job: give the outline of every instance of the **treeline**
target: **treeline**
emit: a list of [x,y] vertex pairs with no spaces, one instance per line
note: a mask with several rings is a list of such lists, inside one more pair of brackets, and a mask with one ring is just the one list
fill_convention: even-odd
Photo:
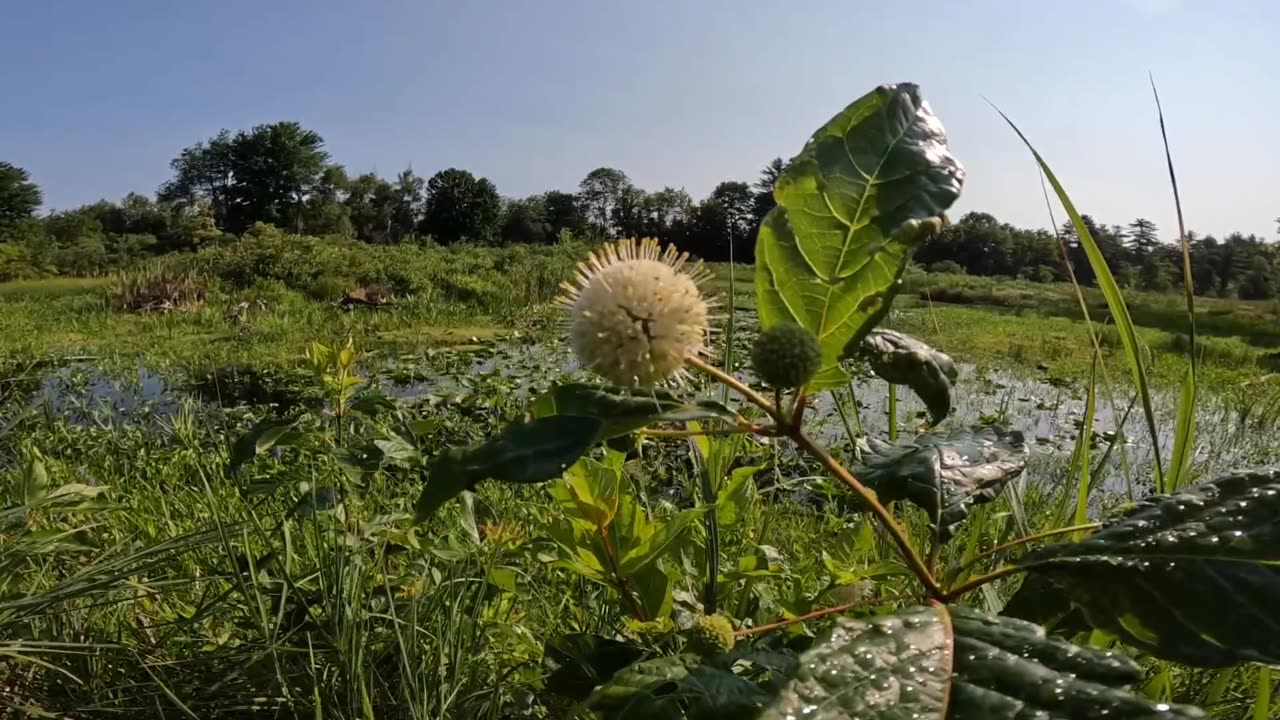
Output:
[[[592,240],[628,236],[653,236],[710,261],[754,262],[754,232],[773,204],[772,186],[786,165],[780,157],[768,163],[754,182],[724,181],[699,202],[682,189],[667,187],[652,192],[636,187],[620,169],[600,168],[588,173],[573,192],[554,190],[523,198],[503,198],[490,180],[460,169],[445,169],[425,179],[408,168],[391,180],[369,172],[353,176],[331,160],[320,135],[291,121],[220,134],[188,147],[171,162],[172,176],[152,197],[133,192],[117,203],[106,201],[36,217],[43,196],[26,171],[0,161],[0,280],[54,274],[97,274],[155,254],[184,251],[238,237],[260,223],[312,236],[352,238],[374,244],[547,244],[571,237]],[[930,270],[1025,278],[1045,282],[1067,279],[1063,248],[1080,282],[1093,284],[1090,267],[1069,223],[1058,234],[1015,227],[984,213],[970,213],[924,242],[915,259]],[[1192,235],[1195,292],[1257,298],[1274,298],[1280,285],[1280,259],[1276,247],[1253,235],[1232,234],[1224,238]],[[1124,226],[1104,226],[1085,219],[1122,285],[1159,291],[1181,286],[1181,257],[1174,243],[1162,242],[1154,225],[1143,218]]]
[[[1065,221],[1056,233],[1040,229],[1029,230],[1002,223],[988,213],[971,212],[924,241],[913,259],[930,271],[1013,277],[1040,282],[1068,281],[1068,265],[1062,261],[1064,249],[1076,281],[1085,285],[1096,285],[1096,279],[1073,224]],[[1280,294],[1280,246],[1251,234],[1232,233],[1220,239],[1188,230],[1194,294],[1254,300],[1271,299]],[[1183,288],[1183,254],[1179,242],[1161,242],[1155,223],[1141,217],[1125,225],[1102,225],[1086,214],[1081,218],[1121,287],[1163,292]]]

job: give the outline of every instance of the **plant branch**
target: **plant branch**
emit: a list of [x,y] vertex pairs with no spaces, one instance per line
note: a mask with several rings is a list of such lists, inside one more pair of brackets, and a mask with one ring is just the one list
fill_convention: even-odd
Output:
[[900,553],[926,587],[930,597],[942,597],[942,589],[918,553],[912,548],[905,531],[896,521],[886,507],[881,504],[874,493],[858,481],[849,471],[822,448],[816,444],[799,429],[792,429],[788,435],[800,448],[820,462],[827,471],[846,484],[871,510],[878,518],[897,546]]
[[905,531],[895,520],[892,515],[878,500],[875,494],[859,482],[849,471],[822,448],[805,435],[800,427],[787,422],[780,407],[773,405],[765,398],[737,379],[696,357],[688,357],[688,364],[709,376],[720,381],[766,412],[800,448],[819,461],[830,473],[843,482],[863,501],[879,519],[899,549],[900,553],[924,585],[930,597],[941,597],[942,589],[918,553],[912,548]]
[[750,425],[737,427],[696,430],[684,429],[641,429],[634,433],[638,435],[654,437],[677,437],[710,436],[769,432],[768,426]]
[[795,617],[756,627],[740,629],[734,633],[737,638],[759,634],[830,615],[842,613],[852,609],[880,604],[885,604],[910,599],[911,595],[904,594],[885,598],[876,598],[856,601],[821,609]]
[[722,383],[732,389],[750,402],[761,408],[773,419],[780,422],[779,415],[781,410],[773,405],[770,401],[734,377],[714,366],[707,363],[699,358],[690,356],[686,360],[687,364]]
[[956,576],[984,560],[999,553],[1031,542],[1071,533],[1098,529],[1102,524],[1095,522],[1060,528],[1030,535],[998,546],[990,550],[981,553],[962,565],[953,572]]
[[992,572],[973,578],[941,595],[941,600],[945,603],[952,602],[973,590],[1002,578],[1024,571],[1024,568],[1011,565],[1006,565]]

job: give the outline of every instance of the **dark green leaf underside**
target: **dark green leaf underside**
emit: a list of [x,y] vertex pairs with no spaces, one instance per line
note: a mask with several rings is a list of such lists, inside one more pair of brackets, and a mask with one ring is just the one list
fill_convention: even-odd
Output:
[[1202,667],[1222,667],[1239,662],[1280,663],[1280,522],[1280,468],[1235,472],[1175,495],[1152,497],[1081,542],[1052,544],[1029,554],[1018,563],[1032,572],[1045,575],[1064,590],[1093,626],[1111,632],[1130,644],[1167,659]]

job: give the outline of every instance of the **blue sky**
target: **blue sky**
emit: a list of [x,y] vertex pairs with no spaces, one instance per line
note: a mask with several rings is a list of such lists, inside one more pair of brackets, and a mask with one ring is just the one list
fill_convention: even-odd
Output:
[[291,118],[323,134],[334,159],[353,172],[373,170],[388,176],[409,165],[424,176],[453,165],[490,177],[505,196],[573,188],[588,171],[602,165],[621,168],[641,187],[682,186],[698,199],[723,179],[752,180],[770,157],[794,155],[811,132],[849,102],[880,82],[917,81],[947,128],[953,150],[969,171],[959,211],[982,209],[1019,225],[1046,226],[1047,217],[1034,164],[983,97],[1002,107],[1038,145],[1082,210],[1109,224],[1149,216],[1169,239],[1177,233],[1147,72],[1160,84],[1189,227],[1217,234],[1238,230],[1275,237],[1280,109],[1280,3],[1269,0],[1083,0],[1050,3],[1034,0],[899,3],[827,0],[468,1],[226,0],[211,4],[169,0],[4,0],[0,15],[0,158],[27,168],[45,191],[47,207],[65,208],[135,190],[150,193],[169,175],[168,163],[183,147],[225,129]]

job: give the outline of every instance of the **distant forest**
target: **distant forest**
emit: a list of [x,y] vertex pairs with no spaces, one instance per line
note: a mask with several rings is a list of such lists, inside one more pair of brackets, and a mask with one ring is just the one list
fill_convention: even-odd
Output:
[[[774,204],[772,186],[787,164],[779,157],[767,164],[754,182],[722,181],[708,197],[696,202],[685,190],[668,187],[652,192],[636,187],[622,170],[601,167],[588,173],[574,192],[555,190],[523,198],[502,197],[492,181],[452,167],[424,179],[408,168],[390,180],[369,172],[352,177],[342,166],[332,163],[320,135],[293,122],[278,122],[232,133],[227,131],[183,149],[171,163],[173,174],[152,196],[132,192],[119,202],[105,201],[37,216],[44,196],[25,169],[0,161],[0,280],[103,273],[157,254],[192,251],[208,244],[232,240],[260,222],[294,233],[383,244],[410,243],[546,244],[569,238],[653,236],[709,261],[753,262],[755,229]],[[1069,279],[1063,253],[1081,284],[1095,281],[1073,227],[1067,222],[1056,232],[1015,227],[986,213],[970,212],[921,243],[914,260],[930,271],[1022,278],[1045,283]],[[1219,238],[1189,231],[1194,289],[1196,294],[1270,300],[1280,294],[1280,246],[1256,235],[1235,233]],[[1086,215],[1084,220],[1121,285],[1159,292],[1182,287],[1181,250],[1173,238],[1142,217],[1120,225],[1105,225]]]

